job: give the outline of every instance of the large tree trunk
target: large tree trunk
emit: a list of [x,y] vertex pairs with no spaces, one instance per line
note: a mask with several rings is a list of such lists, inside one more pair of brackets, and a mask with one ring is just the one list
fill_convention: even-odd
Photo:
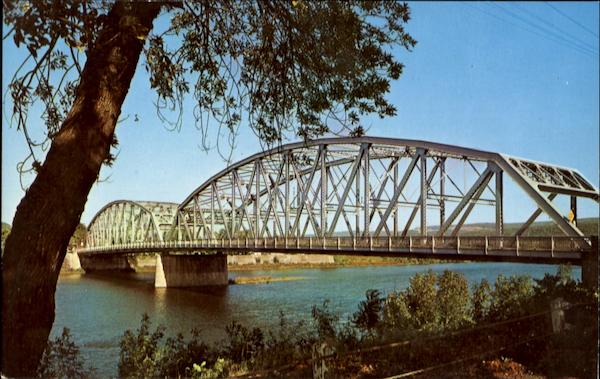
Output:
[[6,242],[2,263],[2,374],[12,377],[34,376],[54,320],[54,297],[58,276],[70,237],[78,224],[89,192],[99,173],[102,163],[108,156],[117,120],[142,50],[145,36],[159,12],[160,4],[133,2],[126,4],[119,2],[115,4],[105,19],[96,43],[89,51],[74,104],[58,135],[54,139],[45,161],[17,209],[10,234]]

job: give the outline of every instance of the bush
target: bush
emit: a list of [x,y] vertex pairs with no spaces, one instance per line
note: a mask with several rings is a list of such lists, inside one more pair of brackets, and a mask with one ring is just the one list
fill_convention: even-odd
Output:
[[320,340],[335,339],[337,334],[336,331],[336,327],[340,317],[332,313],[329,309],[329,300],[325,300],[321,307],[313,306],[312,309],[312,316],[315,323],[317,335]]
[[359,310],[353,315],[352,322],[360,331],[368,333],[366,335],[372,336],[375,328],[379,326],[383,304],[383,300],[381,297],[381,293],[377,290],[371,289],[366,291],[366,300],[361,301],[359,304]]
[[405,290],[403,299],[407,302],[407,306],[409,310],[413,329],[435,329],[437,301],[436,276],[431,269],[426,274],[417,274],[411,278],[409,287]]
[[225,329],[227,336],[226,344],[223,353],[231,360],[236,363],[237,363],[255,358],[257,354],[263,350],[265,345],[263,331],[259,328],[254,328],[250,330],[234,320]]
[[480,323],[484,321],[488,316],[492,300],[491,289],[489,282],[483,278],[479,284],[473,284],[472,288],[471,307],[471,314],[472,320],[476,323]]
[[126,331],[120,342],[120,358],[118,367],[119,377],[151,378],[156,377],[159,370],[159,343],[164,335],[164,327],[159,326],[154,332],[150,333],[150,329],[151,323],[147,314],[143,314],[140,327],[135,334],[129,330]]
[[437,312],[436,319],[438,328],[443,329],[455,329],[471,323],[470,306],[470,296],[468,287],[468,283],[464,275],[446,270],[438,277],[438,287],[436,297]]
[[502,274],[497,277],[494,288],[491,294],[491,302],[487,318],[490,321],[495,321],[506,320],[526,315],[532,311],[531,301],[533,297],[534,290],[531,278],[527,276],[518,276],[504,277]]
[[56,338],[52,341],[49,341],[43,355],[42,359],[38,368],[38,376],[41,378],[67,378],[72,379],[87,378],[92,376],[94,371],[92,368],[86,368],[80,355],[79,347],[71,340],[69,328],[64,328],[61,336]]

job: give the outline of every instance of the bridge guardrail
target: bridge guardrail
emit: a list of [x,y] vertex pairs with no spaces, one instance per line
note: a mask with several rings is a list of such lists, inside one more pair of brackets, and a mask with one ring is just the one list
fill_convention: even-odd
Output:
[[504,256],[521,256],[526,253],[554,257],[558,254],[563,258],[568,257],[570,253],[579,253],[591,250],[591,239],[596,237],[525,237],[493,236],[475,237],[427,236],[383,237],[361,237],[337,236],[335,237],[298,237],[289,238],[277,237],[256,239],[252,238],[236,239],[205,239],[194,241],[139,242],[96,247],[92,246],[78,249],[78,253],[150,252],[155,251],[174,250],[197,251],[209,249],[216,249],[248,251],[272,250],[293,251],[316,251],[325,253],[333,251],[380,252],[392,253],[396,252],[405,253],[415,252],[424,253],[444,253]]

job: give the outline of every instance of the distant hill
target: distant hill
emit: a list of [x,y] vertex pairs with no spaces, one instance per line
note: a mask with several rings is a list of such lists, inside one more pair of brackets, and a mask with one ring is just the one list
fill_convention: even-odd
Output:
[[[543,222],[536,222],[531,225],[522,236],[542,236],[561,235],[564,233],[551,221],[545,221]],[[459,235],[464,236],[483,236],[487,235],[491,236],[496,234],[494,223],[473,223],[464,225],[461,229]],[[599,235],[599,218],[583,218],[578,221],[578,226],[585,235]],[[515,234],[517,230],[521,227],[522,223],[504,223],[504,235],[510,236]],[[428,227],[428,231],[434,234],[439,230],[439,226]],[[407,235],[419,235],[418,228],[412,228]],[[336,232],[333,236],[348,236],[348,232]]]
[[[545,221],[543,222],[535,222],[527,229],[523,236],[544,236],[559,235],[564,234],[553,221]],[[495,223],[474,223],[464,225],[461,229],[459,235],[467,236],[472,235],[495,235]],[[586,235],[599,235],[599,218],[584,218],[579,220],[577,226]],[[521,227],[522,223],[504,223],[504,235],[513,235]],[[437,231],[440,227],[432,227],[428,229],[433,232]],[[418,234],[417,229],[413,229],[410,234]]]

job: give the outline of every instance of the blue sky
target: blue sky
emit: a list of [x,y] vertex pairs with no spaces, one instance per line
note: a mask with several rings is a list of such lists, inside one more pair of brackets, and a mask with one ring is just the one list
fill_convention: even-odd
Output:
[[[368,135],[427,140],[499,152],[577,168],[598,188],[599,164],[599,112],[598,3],[443,3],[411,3],[412,18],[406,29],[419,41],[413,52],[395,51],[399,60],[405,64],[404,74],[394,83],[388,97],[398,110],[397,116],[387,119],[367,118]],[[123,108],[122,116],[131,116],[116,128],[120,144],[118,157],[112,168],[102,168],[101,177],[106,180],[93,186],[81,221],[88,223],[96,212],[107,202],[118,199],[153,200],[180,202],[206,179],[227,165],[215,151],[204,152],[200,147],[201,134],[193,127],[192,106],[187,103],[183,129],[178,132],[169,131],[157,118],[146,72],[140,64]],[[2,221],[11,222],[18,203],[24,194],[20,187],[15,164],[27,154],[23,137],[2,118]],[[23,56],[8,38],[3,44],[3,94],[6,88],[6,79]],[[253,134],[245,130],[240,134],[233,158],[238,160],[259,150],[260,146]],[[519,200],[506,200],[507,222],[525,219]],[[598,216],[598,207],[591,202],[580,205],[580,216]],[[41,131],[44,123],[31,117],[30,129]],[[3,108],[9,111],[11,103],[3,97]],[[133,122],[134,114],[138,114],[139,122]]]

